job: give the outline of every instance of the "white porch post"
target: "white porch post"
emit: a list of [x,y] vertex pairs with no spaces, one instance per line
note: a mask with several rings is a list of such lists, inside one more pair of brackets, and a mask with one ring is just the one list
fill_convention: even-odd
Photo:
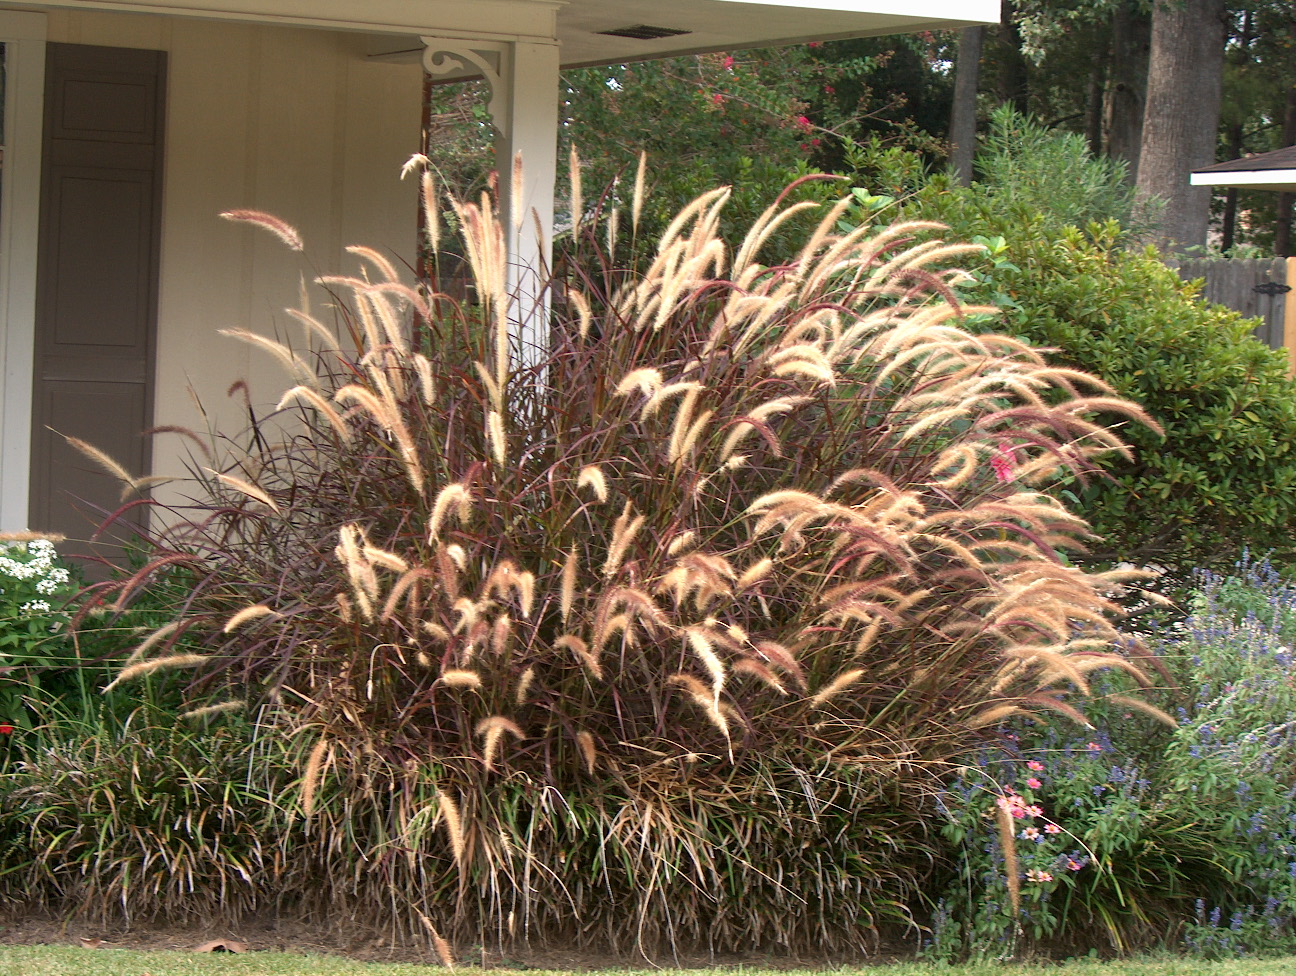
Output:
[[0,40],[5,46],[4,134],[3,183],[0,198],[0,531],[20,531],[28,527],[37,268],[46,21],[44,13],[0,12]]
[[[541,291],[551,266],[553,217],[557,161],[559,61],[557,41],[520,40],[506,41],[478,41],[425,36],[424,68],[431,74],[443,74],[454,67],[445,60],[450,57],[481,72],[493,91],[489,106],[495,131],[501,217],[508,239],[508,288],[515,297],[513,336],[522,369],[541,361],[548,348],[548,305]],[[512,183],[513,160],[520,155],[522,162],[521,194],[515,200]]]

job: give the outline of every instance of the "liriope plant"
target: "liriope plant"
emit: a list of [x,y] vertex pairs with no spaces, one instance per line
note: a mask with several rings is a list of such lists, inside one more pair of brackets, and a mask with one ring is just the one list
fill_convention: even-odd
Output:
[[[639,272],[612,272],[581,249],[616,247],[617,216],[582,221],[572,258],[539,307],[527,308],[506,287],[507,236],[489,202],[453,202],[479,301],[470,307],[410,283],[377,251],[352,247],[363,271],[319,280],[349,311],[337,330],[304,307],[290,311],[306,334],[297,349],[245,331],[234,334],[277,357],[289,376],[274,413],[243,434],[206,447],[194,468],[196,512],[160,520],[151,561],[131,577],[97,588],[95,598],[123,608],[165,567],[182,564],[197,584],[170,624],[145,638],[116,681],[170,667],[192,669],[194,713],[243,702],[312,743],[300,786],[300,810],[345,835],[356,788],[377,802],[375,762],[392,789],[422,797],[401,815],[388,810],[383,845],[425,853],[402,883],[444,869],[461,880],[409,908],[438,938],[474,878],[480,892],[472,915],[516,936],[519,912],[554,932],[577,903],[614,936],[628,903],[652,937],[732,944],[766,923],[776,939],[833,940],[778,911],[711,930],[699,913],[683,922],[678,890],[622,879],[619,900],[595,889],[578,898],[563,866],[579,844],[544,834],[538,805],[511,820],[499,803],[522,783],[612,809],[592,830],[606,841],[631,821],[649,837],[652,803],[729,783],[750,811],[770,769],[797,770],[814,819],[819,787],[849,779],[883,849],[928,788],[996,722],[1022,713],[1084,722],[1081,703],[1094,670],[1118,667],[1144,680],[1141,651],[1114,631],[1105,594],[1118,578],[1084,571],[1065,558],[1087,540],[1086,525],[1047,489],[1062,472],[1089,474],[1098,456],[1127,449],[1093,414],[1151,422],[1092,376],[1055,366],[1018,339],[962,331],[953,262],[966,248],[913,237],[925,224],[840,233],[845,203],[825,210],[798,254],[765,257],[762,245],[813,204],[774,205],[732,246],[716,233],[727,190],[702,195],[676,218]],[[694,893],[719,877],[761,870],[778,845],[734,853],[726,870],[701,855],[691,858]],[[546,354],[521,359],[513,329],[526,314],[549,325]],[[233,217],[263,224],[295,246],[295,233],[270,217],[241,211]],[[868,909],[844,924],[847,945],[874,921]],[[714,854],[713,819],[686,836]],[[601,846],[586,869],[613,885]],[[897,904],[913,892],[916,867],[894,884]],[[425,207],[434,230],[440,203],[425,177]],[[684,836],[656,825],[662,854]]]

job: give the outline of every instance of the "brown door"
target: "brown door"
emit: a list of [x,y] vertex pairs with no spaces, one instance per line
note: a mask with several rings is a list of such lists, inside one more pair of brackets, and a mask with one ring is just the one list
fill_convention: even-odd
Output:
[[[86,540],[103,517],[120,506],[122,484],[65,442],[65,435],[81,438],[107,453],[134,475],[147,474],[150,458],[145,429],[150,425],[155,341],[161,202],[165,55],[159,52],[51,43],[47,49],[46,90],[37,293],[30,526],[36,530],[59,532],[75,540]],[[114,534],[119,539],[131,534],[128,528]]]

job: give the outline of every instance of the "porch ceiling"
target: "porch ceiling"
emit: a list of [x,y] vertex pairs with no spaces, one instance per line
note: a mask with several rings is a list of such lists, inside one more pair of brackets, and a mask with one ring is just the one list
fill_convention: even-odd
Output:
[[[0,7],[106,10],[285,24],[370,32],[375,35],[370,46],[376,55],[398,58],[407,50],[413,60],[422,49],[416,37],[430,35],[502,40],[515,39],[558,40],[563,67],[647,59],[681,54],[930,29],[945,29],[997,21],[1000,0],[656,0],[651,5],[639,0],[347,0],[36,0],[0,0]],[[644,39],[604,33],[637,27],[657,28],[677,33]]]

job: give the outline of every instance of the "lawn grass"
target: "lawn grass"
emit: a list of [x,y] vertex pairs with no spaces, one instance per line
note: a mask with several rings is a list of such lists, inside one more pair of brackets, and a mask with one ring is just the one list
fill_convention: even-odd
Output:
[[[360,962],[340,957],[273,952],[255,952],[244,954],[203,954],[174,951],[140,951],[121,949],[87,949],[69,946],[0,946],[0,976],[428,976],[432,967],[413,964]],[[1296,976],[1296,957],[1233,960],[1216,962],[1167,956],[1115,962],[1077,961],[1062,963],[977,963],[959,966],[907,963],[870,967],[837,967],[821,969],[767,969],[751,966],[727,967],[708,970],[636,969],[583,971],[582,976],[613,973],[617,976],[698,976],[705,973],[714,976],[838,976],[1019,976]],[[464,966],[455,970],[464,976],[524,976],[565,976],[573,970],[517,970],[493,967],[488,970]]]

